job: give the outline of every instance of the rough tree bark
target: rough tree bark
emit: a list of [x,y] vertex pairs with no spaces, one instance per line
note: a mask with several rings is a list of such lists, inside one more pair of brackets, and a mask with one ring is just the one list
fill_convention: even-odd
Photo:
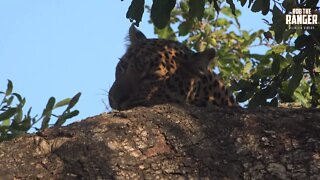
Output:
[[139,107],[126,111],[106,113],[77,122],[64,127],[47,129],[43,132],[18,138],[10,141],[0,143],[0,179],[152,179],[156,178],[173,179],[197,178],[219,179],[320,179],[320,110],[294,109],[259,109],[255,110],[235,109],[210,109],[187,106],[170,105],[166,104],[147,108]]

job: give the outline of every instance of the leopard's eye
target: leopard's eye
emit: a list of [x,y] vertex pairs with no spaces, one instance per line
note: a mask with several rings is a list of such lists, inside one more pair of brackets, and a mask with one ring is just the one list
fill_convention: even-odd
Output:
[[120,60],[117,65],[116,68],[116,77],[118,77],[122,74],[127,70],[128,65],[125,61],[121,60]]
[[155,74],[147,74],[144,78],[144,80],[151,81],[157,81],[162,78],[160,78],[160,77]]

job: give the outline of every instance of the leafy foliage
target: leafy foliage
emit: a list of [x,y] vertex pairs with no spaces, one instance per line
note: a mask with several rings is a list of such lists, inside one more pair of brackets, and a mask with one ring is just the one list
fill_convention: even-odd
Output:
[[167,24],[170,18],[170,13],[173,8],[174,8],[176,1],[174,0],[154,0],[153,2],[151,14],[151,19],[155,22],[156,26],[160,28],[164,28]]
[[[285,23],[285,14],[291,12],[292,8],[309,8],[316,10],[319,0],[303,0],[299,1],[287,0],[278,1],[262,0],[240,0],[241,6],[248,4],[248,8],[253,12],[261,12],[263,15],[272,14],[272,22],[265,21],[270,30],[266,31],[260,30],[256,32],[250,32],[242,30],[238,18],[242,13],[236,9],[235,0],[182,0],[177,3],[175,8],[167,6],[161,6],[163,13],[153,14],[158,5],[154,2],[151,9],[148,8],[151,14],[151,21],[155,26],[155,32],[161,38],[180,40],[182,39],[184,44],[197,51],[202,51],[207,48],[214,47],[218,50],[218,59],[215,63],[214,69],[222,76],[235,92],[238,102],[243,102],[247,107],[270,106],[277,106],[281,103],[288,103],[297,102],[306,107],[320,107],[320,57],[320,26],[317,26],[313,29],[289,29]],[[252,47],[262,46],[268,49],[264,54],[256,54],[251,52]],[[170,18],[168,18],[168,12],[170,12]]]
[[[5,92],[0,92],[3,96],[3,99],[0,104],[0,141],[7,140],[20,135],[27,133],[37,122],[41,122],[41,126],[40,129],[34,128],[40,130],[48,128],[52,116],[56,117],[57,119],[53,126],[60,126],[66,122],[66,120],[78,115],[80,111],[76,110],[71,110],[79,100],[81,93],[77,93],[72,99],[68,98],[63,100],[56,103],[56,101],[54,97],[49,98],[46,106],[42,113],[41,117],[37,118],[37,116],[31,116],[31,106],[25,115],[23,112],[23,108],[27,100],[17,93],[13,93],[13,86],[12,81],[8,80],[7,88]],[[57,115],[53,114],[53,110],[64,106],[68,106],[61,115]],[[17,106],[12,104],[17,100]]]
[[132,2],[127,12],[126,16],[131,22],[135,20],[135,24],[138,26],[139,26],[139,22],[141,21],[144,10],[144,6],[145,2],[144,0],[132,0]]

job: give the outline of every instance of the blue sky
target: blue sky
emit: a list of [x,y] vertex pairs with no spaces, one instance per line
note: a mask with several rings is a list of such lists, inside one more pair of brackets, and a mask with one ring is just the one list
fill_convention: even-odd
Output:
[[[34,0],[30,1],[16,0],[0,0],[0,91],[5,91],[8,79],[12,80],[14,85],[14,91],[19,93],[27,99],[26,108],[32,106],[32,115],[41,114],[49,97],[54,96],[58,100],[74,96],[78,91],[83,93],[76,107],[81,112],[74,120],[78,120],[107,111],[102,101],[108,103],[107,92],[113,83],[116,63],[126,50],[126,36],[131,22],[124,16],[131,2],[130,0],[119,1],[97,0],[93,1],[81,0]],[[243,7],[240,19],[242,27],[247,30],[268,29],[262,21],[263,16],[258,13],[254,13]],[[156,37],[153,33],[153,26],[147,22],[149,14],[145,13],[139,28],[148,37]]]

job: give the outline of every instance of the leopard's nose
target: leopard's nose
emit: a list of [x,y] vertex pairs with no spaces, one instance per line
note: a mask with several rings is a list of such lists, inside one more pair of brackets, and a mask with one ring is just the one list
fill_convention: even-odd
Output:
[[127,93],[115,82],[110,89],[109,94],[109,103],[112,109],[122,110],[123,109],[121,105],[125,103],[127,100],[129,98]]
[[113,97],[113,96],[110,95],[110,92],[109,95],[109,105],[110,105],[112,109],[119,109],[119,106],[117,102]]

